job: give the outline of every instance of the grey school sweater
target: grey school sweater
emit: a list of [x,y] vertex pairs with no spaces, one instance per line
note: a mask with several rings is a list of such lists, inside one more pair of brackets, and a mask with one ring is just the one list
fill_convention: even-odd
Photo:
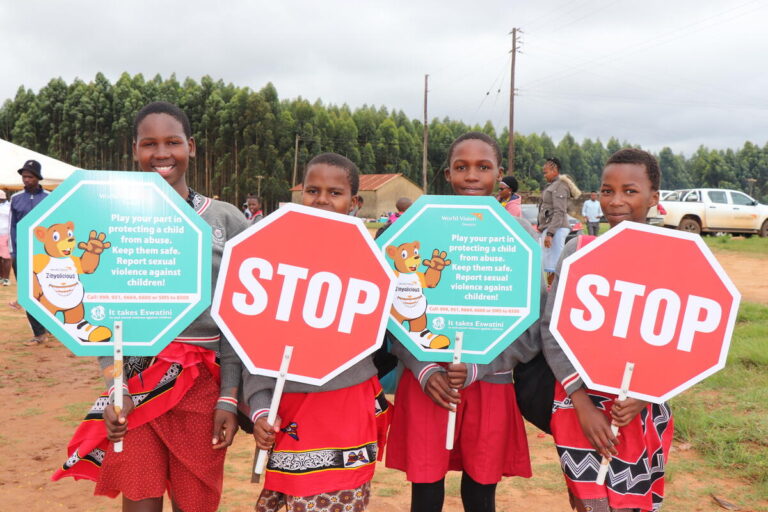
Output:
[[[211,275],[212,283],[211,292],[215,287],[224,250],[225,242],[235,236],[248,227],[248,223],[241,212],[231,204],[208,198],[196,193],[191,192],[188,202],[212,229],[212,270]],[[209,307],[182,332],[179,337],[204,339],[219,336],[218,341],[184,341],[190,344],[200,346],[216,352],[220,357],[221,371],[220,397],[237,398],[237,389],[240,385],[242,366],[240,359],[221,332],[211,316]],[[216,408],[236,413],[236,405],[219,401]],[[113,357],[99,357],[99,363],[102,370],[114,364]],[[106,379],[108,389],[113,385],[112,378]]]

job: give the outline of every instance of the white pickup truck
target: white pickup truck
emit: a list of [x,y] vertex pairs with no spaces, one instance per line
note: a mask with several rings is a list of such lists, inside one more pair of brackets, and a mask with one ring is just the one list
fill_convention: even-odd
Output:
[[749,196],[739,191],[720,189],[692,189],[676,191],[666,197],[662,202],[667,213],[662,221],[665,226],[696,233],[711,233],[722,232],[752,234],[756,233],[763,237],[768,236],[768,205],[761,204]]

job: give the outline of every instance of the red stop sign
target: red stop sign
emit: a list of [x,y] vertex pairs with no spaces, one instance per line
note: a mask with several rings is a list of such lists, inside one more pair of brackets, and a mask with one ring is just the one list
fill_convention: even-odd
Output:
[[630,222],[622,223],[565,260],[563,264],[552,317],[551,331],[587,385],[594,389],[618,394],[626,362],[635,362],[635,368],[629,388],[631,396],[658,403],[663,402],[724,367],[741,296],[713,255],[698,235]]
[[377,349],[383,338],[393,293],[395,278],[361,221],[355,218],[290,203],[227,242],[212,305],[212,315],[251,373],[277,377],[285,345],[294,346],[287,379],[320,386]]

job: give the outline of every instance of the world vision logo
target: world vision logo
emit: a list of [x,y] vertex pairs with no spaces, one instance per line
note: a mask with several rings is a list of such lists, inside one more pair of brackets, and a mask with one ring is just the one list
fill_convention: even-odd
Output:
[[483,219],[483,214],[480,212],[474,212],[470,214],[474,216],[480,221],[484,220]]

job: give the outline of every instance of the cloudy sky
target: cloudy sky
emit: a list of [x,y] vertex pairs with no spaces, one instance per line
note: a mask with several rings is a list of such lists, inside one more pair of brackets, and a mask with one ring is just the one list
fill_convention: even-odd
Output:
[[558,140],[568,131],[578,139],[616,137],[655,150],[665,146],[689,154],[701,144],[714,148],[740,147],[747,139],[763,146],[768,138],[768,0],[649,0],[641,1],[577,0],[417,1],[249,0],[163,2],[139,0],[86,1],[0,0],[0,101],[13,97],[20,84],[37,90],[53,77],[92,79],[99,70],[113,82],[122,73],[200,78],[203,74],[257,90],[271,80],[282,98],[302,97],[355,107],[367,103],[402,110],[411,117],[422,117],[424,73],[430,74],[429,117],[460,119],[468,123],[491,121],[500,129],[507,125],[511,28],[521,28],[522,47],[517,62],[515,130],[523,134],[545,131]]

